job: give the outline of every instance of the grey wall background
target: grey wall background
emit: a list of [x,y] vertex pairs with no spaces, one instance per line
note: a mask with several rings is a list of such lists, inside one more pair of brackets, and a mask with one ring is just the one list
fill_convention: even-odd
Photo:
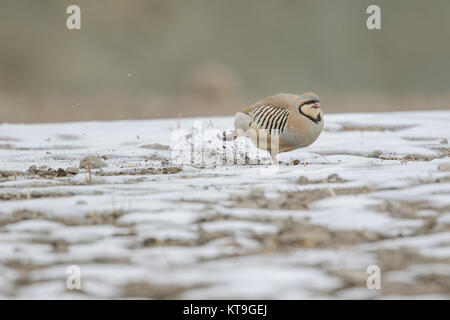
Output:
[[[449,108],[450,82],[450,0],[432,0],[361,1],[353,0],[281,0],[181,0],[76,0],[1,0],[0,8],[0,121],[31,122],[217,115],[229,115],[261,98],[277,92],[301,93],[308,90],[318,93],[326,112],[372,111]],[[382,11],[382,30],[372,32],[366,28],[366,9],[369,4],[378,4]],[[66,8],[70,3],[81,6],[82,30],[74,31],[66,29]]]

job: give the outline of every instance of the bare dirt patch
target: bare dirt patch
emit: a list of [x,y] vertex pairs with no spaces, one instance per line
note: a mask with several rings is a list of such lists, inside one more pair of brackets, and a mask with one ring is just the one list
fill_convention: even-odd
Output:
[[427,201],[413,201],[397,200],[394,199],[390,200],[386,200],[381,204],[372,207],[379,212],[387,212],[392,216],[398,218],[406,218],[408,219],[423,218],[416,215],[418,211],[427,210],[433,211],[437,213],[443,213],[450,212],[450,206],[438,207],[434,206]]
[[276,210],[304,210],[308,209],[308,205],[313,202],[326,198],[341,195],[347,195],[367,193],[371,192],[370,188],[364,187],[359,188],[329,188],[289,192],[284,192],[274,199],[270,199],[266,197],[263,190],[256,189],[245,195],[236,194],[230,195],[230,200],[234,201],[236,207],[245,208],[260,208]]
[[182,286],[172,285],[162,285],[149,283],[149,282],[142,281],[140,282],[131,282],[123,286],[122,289],[123,296],[128,297],[136,297],[152,299],[180,299],[182,296],[182,294],[189,290],[206,287],[203,285]]
[[[33,192],[25,193],[6,193],[0,194],[0,200],[2,201],[19,200],[26,200],[42,198],[53,198],[70,197],[76,195],[76,193],[72,192],[41,192],[31,191]],[[95,192],[92,194],[102,194],[99,192]]]
[[140,148],[155,150],[169,150],[170,148],[169,146],[160,144],[159,143],[156,143],[152,144],[142,145]]
[[43,213],[44,212],[25,210],[19,210],[7,215],[2,215],[0,218],[0,226],[18,222],[25,220],[43,220],[57,222],[61,223],[67,226],[78,226],[91,225],[110,224],[115,225],[118,218],[128,212],[124,210],[118,210],[99,212],[94,211],[84,215],[76,216],[55,216]]
[[318,180],[310,180],[306,177],[304,176],[300,176],[297,181],[297,184],[302,185],[312,184],[331,183],[343,183],[348,181],[343,179],[337,174],[330,174],[326,179]]
[[182,167],[169,167],[157,168],[152,167],[148,168],[136,168],[118,171],[104,171],[100,170],[95,173],[96,176],[110,176],[131,175],[143,175],[166,174],[174,174],[182,171]]
[[400,126],[390,125],[375,125],[359,126],[353,125],[347,124],[349,125],[343,125],[339,131],[391,131],[396,132],[394,131],[399,131],[415,127],[415,125],[404,125]]
[[358,244],[384,240],[386,237],[374,232],[366,231],[333,231],[321,226],[311,224],[306,221],[302,222],[287,221],[283,223],[278,233],[274,234],[258,235],[253,237],[261,243],[264,252],[287,251],[303,248],[327,248],[338,249],[347,246],[352,246]]

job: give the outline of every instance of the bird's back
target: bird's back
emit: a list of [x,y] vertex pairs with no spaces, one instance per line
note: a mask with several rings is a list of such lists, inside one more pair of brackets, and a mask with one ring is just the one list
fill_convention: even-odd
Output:
[[246,108],[243,112],[246,113],[250,113],[254,110],[263,106],[270,106],[276,108],[285,109],[289,109],[293,102],[299,98],[299,97],[300,96],[286,93],[280,93],[265,98]]

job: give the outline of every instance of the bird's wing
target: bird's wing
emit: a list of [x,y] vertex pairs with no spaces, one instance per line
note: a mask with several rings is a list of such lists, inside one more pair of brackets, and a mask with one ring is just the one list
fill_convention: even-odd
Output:
[[257,129],[264,129],[270,132],[273,130],[278,130],[278,132],[282,132],[286,126],[289,115],[289,110],[280,108],[276,106],[263,104],[255,108],[248,113],[251,117],[252,121],[249,126],[249,127]]
[[285,94],[279,94],[264,99],[244,110],[244,113],[248,114],[252,119],[249,127],[257,129],[264,129],[270,132],[273,130],[279,130],[280,133],[285,129],[289,115],[289,107],[292,102],[297,96]]

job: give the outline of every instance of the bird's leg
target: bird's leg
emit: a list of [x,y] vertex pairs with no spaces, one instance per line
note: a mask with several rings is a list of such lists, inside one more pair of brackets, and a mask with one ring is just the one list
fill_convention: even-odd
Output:
[[271,153],[271,157],[273,161],[275,166],[279,166],[279,162],[277,158],[277,154],[275,154]]

